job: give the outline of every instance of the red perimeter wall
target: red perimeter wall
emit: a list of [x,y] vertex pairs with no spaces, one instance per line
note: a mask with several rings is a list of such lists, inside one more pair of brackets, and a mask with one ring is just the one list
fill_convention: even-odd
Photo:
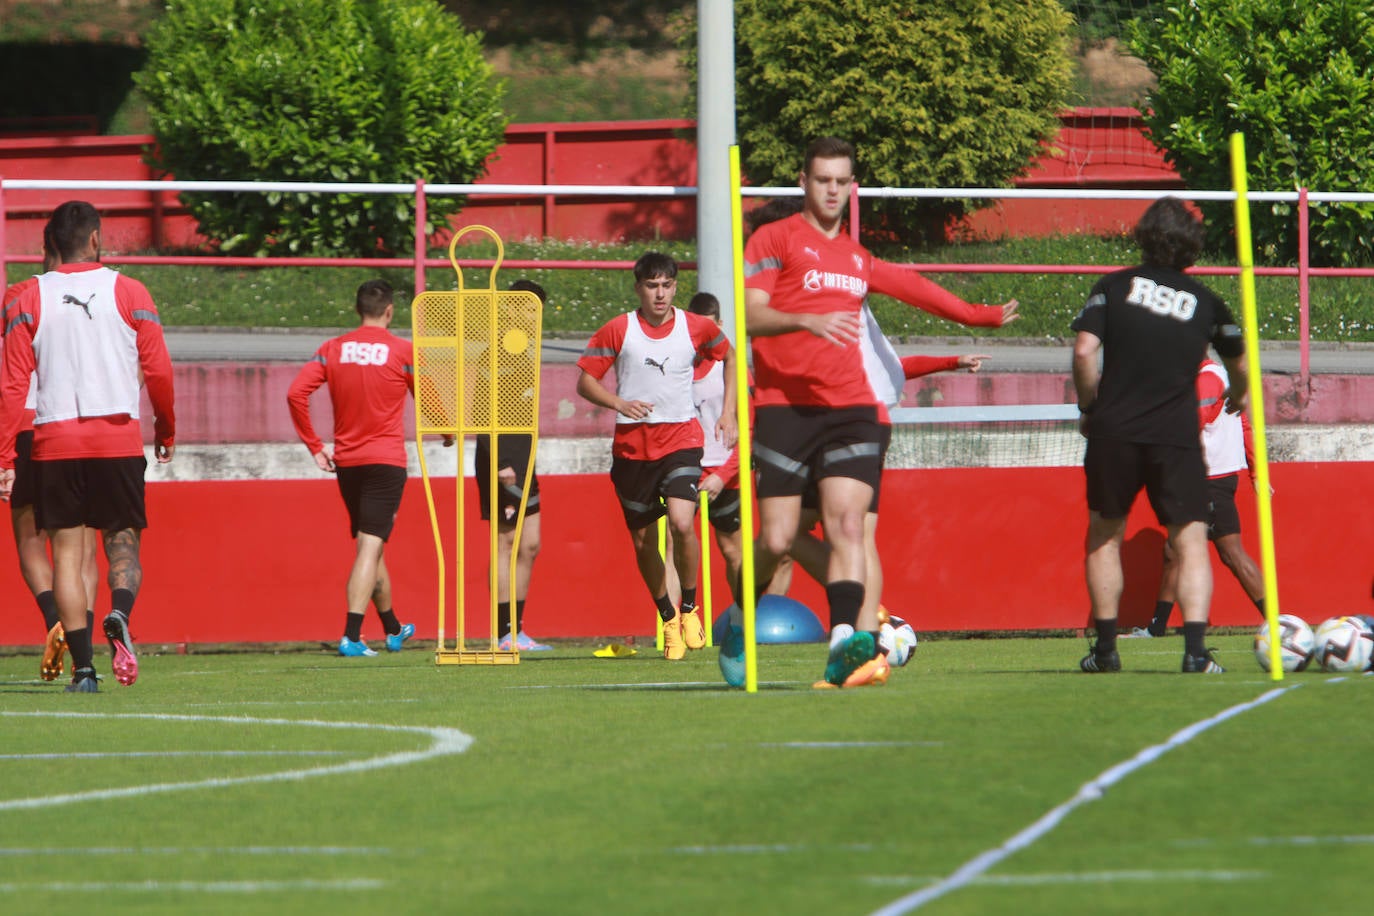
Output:
[[[353,550],[333,481],[170,482],[148,485],[150,527],[144,543],[145,583],[135,614],[135,638],[154,644],[336,640],[342,630],[344,584]],[[924,631],[1080,627],[1089,615],[1081,571],[1085,516],[1080,469],[910,470],[887,473],[879,541],[886,572],[885,604]],[[526,623],[538,637],[651,635],[653,609],[636,571],[608,479],[600,474],[542,476],[544,549],[537,564]],[[1331,495],[1374,491],[1374,463],[1281,463],[1272,469],[1280,596],[1283,608],[1316,622],[1330,615],[1370,611],[1370,577],[1374,563],[1374,514],[1343,511],[1339,525],[1331,524]],[[424,639],[436,636],[436,558],[421,482],[412,479],[387,554],[399,610]],[[1121,622],[1128,626],[1145,622],[1153,605],[1162,539],[1142,499],[1130,521],[1124,555],[1128,582]],[[0,573],[0,644],[35,644],[41,640],[41,622],[7,545]],[[1231,576],[1217,565],[1213,622],[1224,626],[1256,623],[1256,614]],[[469,535],[469,612],[486,602],[483,527],[471,525]],[[793,595],[825,616],[820,589],[799,573]],[[1242,490],[1240,502],[1248,548],[1259,557],[1252,498]],[[436,482],[436,502],[448,513],[441,530],[452,533],[453,479]],[[467,509],[475,516],[475,487],[468,481]],[[364,635],[376,639],[380,628],[370,615]],[[716,588],[717,613],[729,599]],[[109,602],[102,587],[101,614]]]

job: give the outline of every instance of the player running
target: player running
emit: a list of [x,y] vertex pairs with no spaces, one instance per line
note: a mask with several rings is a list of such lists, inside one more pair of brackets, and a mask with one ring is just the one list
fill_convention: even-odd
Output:
[[[693,366],[700,358],[720,361],[725,385],[723,408],[712,433],[725,448],[733,447],[736,437],[734,348],[712,319],[675,308],[677,262],[668,255],[649,251],[634,266],[635,290],[640,303],[636,310],[611,320],[594,334],[578,364],[581,371],[576,391],[591,403],[616,411],[611,477],[635,551],[637,567],[663,622],[664,658],[678,660],[706,643],[702,620],[695,610],[701,548],[695,525],[704,436],[693,405]],[[682,587],[682,605],[675,607],[670,596],[664,562],[657,549],[656,521],[666,514],[672,534],[674,567]],[[613,394],[601,380],[614,367],[617,389]]]

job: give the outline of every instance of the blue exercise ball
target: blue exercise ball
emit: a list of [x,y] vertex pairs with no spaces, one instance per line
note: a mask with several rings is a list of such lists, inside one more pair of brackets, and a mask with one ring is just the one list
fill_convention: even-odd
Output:
[[[811,643],[825,641],[827,637],[826,630],[814,612],[800,602],[785,596],[769,594],[762,597],[757,604],[755,615],[757,644],[768,644]],[[732,606],[718,616],[713,624],[713,642],[719,646],[725,639],[729,616]]]

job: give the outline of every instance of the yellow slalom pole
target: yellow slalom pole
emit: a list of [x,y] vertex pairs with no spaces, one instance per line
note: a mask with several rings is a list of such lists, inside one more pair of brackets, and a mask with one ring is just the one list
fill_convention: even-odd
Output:
[[699,494],[699,509],[701,553],[700,571],[701,575],[701,591],[699,601],[700,609],[703,616],[705,635],[705,647],[709,648],[713,647],[713,612],[711,569],[711,525],[709,519],[709,495],[704,491]]
[[738,145],[731,145],[729,153],[735,324],[737,413],[742,539],[741,605],[745,646],[746,692],[755,694],[758,689],[754,560],[755,523],[753,509],[754,485],[752,471],[752,433],[749,423],[748,345],[746,326],[743,249],[743,234],[740,155]]
[[1236,241],[1240,270],[1240,288],[1246,351],[1249,371],[1248,388],[1256,463],[1255,472],[1261,555],[1261,566],[1264,582],[1266,616],[1269,634],[1270,669],[1272,681],[1282,681],[1281,631],[1278,624],[1279,608],[1266,435],[1251,232],[1244,137],[1239,131],[1230,136],[1230,145],[1235,203]]
[[[665,574],[671,559],[668,555],[667,542],[667,533],[666,516],[661,516],[657,523],[657,539],[658,551],[665,567]],[[664,645],[664,636],[663,621],[656,608],[654,612],[656,624],[656,648],[659,653],[663,653]]]

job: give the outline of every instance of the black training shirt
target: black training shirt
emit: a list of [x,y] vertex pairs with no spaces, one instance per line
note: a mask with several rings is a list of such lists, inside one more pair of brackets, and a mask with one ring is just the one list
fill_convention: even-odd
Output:
[[1071,329],[1092,333],[1104,342],[1102,375],[1088,428],[1089,436],[1133,442],[1198,446],[1199,434],[1195,377],[1211,343],[1222,357],[1239,357],[1244,351],[1243,337],[1227,305],[1204,285],[1185,274],[1166,267],[1140,266],[1111,273],[1097,281]]

